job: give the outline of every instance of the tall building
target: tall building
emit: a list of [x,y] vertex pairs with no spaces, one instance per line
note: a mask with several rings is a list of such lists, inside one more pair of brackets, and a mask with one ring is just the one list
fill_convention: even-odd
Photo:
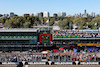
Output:
[[5,14],[4,13],[3,18],[8,18],[9,16],[9,14]]
[[95,17],[95,13],[93,12],[91,12],[90,16],[93,17]]
[[32,14],[29,15],[34,16],[33,12]]
[[19,16],[16,14],[14,14],[14,16]]
[[1,17],[4,15],[0,14],[0,18]]
[[61,17],[65,17],[66,16],[66,12],[58,12],[57,16]]
[[39,17],[43,17],[43,12],[40,12],[39,15]]
[[55,13],[54,12],[53,17],[57,17],[57,14]]
[[86,10],[84,10],[84,13],[86,13]]
[[38,17],[39,15],[39,13],[34,13],[34,16]]
[[82,16],[80,12],[79,16],[81,17]]
[[84,16],[82,17],[88,17],[88,14],[86,13],[82,15]]
[[10,12],[10,17],[14,17],[14,13],[12,12]]
[[85,9],[84,12],[83,17],[88,17],[88,12],[87,14]]
[[50,16],[49,12],[44,12],[43,15],[43,17],[49,17]]
[[77,14],[75,14],[74,17],[79,17],[79,15]]
[[96,14],[95,17],[96,17],[100,16],[100,14]]
[[24,14],[24,16],[30,16],[30,14]]

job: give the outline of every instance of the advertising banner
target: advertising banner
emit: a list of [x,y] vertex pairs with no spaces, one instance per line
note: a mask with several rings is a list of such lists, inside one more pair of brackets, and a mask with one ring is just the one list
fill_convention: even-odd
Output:
[[95,44],[91,44],[87,43],[89,44],[85,43],[86,44],[82,43],[78,43],[80,44],[77,44],[77,46],[100,46],[100,44],[96,44],[95,42]]

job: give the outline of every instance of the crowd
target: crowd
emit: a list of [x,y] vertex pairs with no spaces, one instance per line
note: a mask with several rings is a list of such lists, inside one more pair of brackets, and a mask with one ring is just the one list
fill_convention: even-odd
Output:
[[82,61],[80,62],[85,61],[100,61],[100,55],[98,51],[98,53],[92,52],[93,53],[89,52],[86,52],[82,50],[78,53],[79,52],[74,52],[73,50],[69,50],[65,49],[67,50],[59,50],[59,51],[55,53],[51,52],[45,53],[31,53],[27,52],[17,53],[8,53],[0,54],[0,61],[3,62],[17,62],[24,61],[31,62],[38,61],[42,61],[43,58],[47,59],[53,61],[51,60],[58,61]]
[[75,35],[76,36],[81,35],[79,36],[86,35],[90,35],[94,36],[99,35],[98,33],[100,32],[96,33],[88,33],[83,31],[75,30],[77,31],[71,30],[58,30],[60,31],[54,30],[53,33],[53,35],[58,36],[62,36],[60,35],[65,36],[71,36]]

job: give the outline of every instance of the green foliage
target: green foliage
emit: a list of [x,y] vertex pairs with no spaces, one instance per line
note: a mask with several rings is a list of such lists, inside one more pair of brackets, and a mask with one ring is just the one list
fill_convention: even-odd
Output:
[[26,22],[23,24],[24,28],[30,28],[30,26],[31,22]]
[[0,23],[4,24],[7,19],[3,18],[1,18],[0,21]]
[[[32,25],[34,25],[38,26],[36,25],[41,24],[41,20],[45,26],[47,24],[46,21],[47,20],[49,19],[49,26],[51,26],[56,22],[54,21],[58,21],[55,23],[59,23],[57,24],[59,25],[61,29],[72,29],[73,28],[73,24],[77,26],[77,28],[82,29],[87,28],[87,24],[88,26],[88,28],[95,29],[99,28],[100,26],[100,17],[99,16],[97,17],[92,17],[88,16],[87,18],[81,17],[53,17],[45,18],[41,17],[27,16],[22,17],[21,15],[20,17],[14,16],[16,17],[8,18],[0,18],[0,23],[4,24],[5,27],[18,28],[30,28],[34,26]],[[97,23],[97,25],[94,24]]]
[[[92,27],[92,29],[98,29],[100,27],[100,17],[96,17],[96,18],[92,19],[92,21],[90,22],[90,26]],[[96,23],[97,23],[97,24]],[[95,24],[96,24],[96,25]]]
[[71,29],[72,27],[72,22],[68,19],[64,19],[66,20],[62,20],[57,24],[59,25],[61,29]]
[[54,23],[54,19],[51,19],[49,23],[49,26],[52,26]]

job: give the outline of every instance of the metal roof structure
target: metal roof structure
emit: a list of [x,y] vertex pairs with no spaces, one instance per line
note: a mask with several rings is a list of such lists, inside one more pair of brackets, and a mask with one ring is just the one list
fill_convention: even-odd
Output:
[[37,32],[38,29],[30,28],[11,28],[7,29],[3,28],[4,29],[0,29],[0,32]]

